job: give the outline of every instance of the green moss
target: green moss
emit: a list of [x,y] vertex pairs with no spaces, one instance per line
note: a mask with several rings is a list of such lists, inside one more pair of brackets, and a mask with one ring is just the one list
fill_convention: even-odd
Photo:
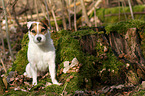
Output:
[[61,86],[55,85],[51,85],[45,88],[46,92],[49,92],[47,93],[51,92],[55,93],[55,96],[58,95],[60,95],[62,93],[63,89],[63,87]]
[[21,91],[9,90],[9,92],[4,94],[3,96],[25,96],[26,95],[27,96],[29,94],[26,92]]
[[130,28],[136,28],[140,30],[145,26],[145,22],[140,20],[127,20],[129,21],[120,22],[112,24],[110,24],[105,27],[107,35],[108,34],[111,32],[125,33],[123,34],[125,34],[129,27]]
[[[58,26],[62,26],[62,20],[58,20],[57,22]],[[55,22],[53,21],[51,21],[51,26],[54,27],[55,27]]]
[[23,39],[21,44],[22,48],[17,54],[16,56],[16,60],[14,62],[12,66],[12,70],[16,70],[19,74],[23,74],[25,70],[25,68],[28,63],[27,56],[28,42],[29,41],[28,38],[28,33],[24,35]]
[[[105,8],[107,9],[104,8],[96,9],[96,15],[98,16],[99,20],[100,20],[105,24],[114,23],[122,21],[125,21],[129,19],[132,19],[130,14],[129,15],[127,14],[125,15],[124,13],[130,13],[130,10],[129,7],[123,7],[125,8],[121,7],[115,7],[111,8]],[[143,5],[135,5],[137,6],[133,6],[133,12],[143,12],[145,8],[145,6]],[[144,20],[145,18],[145,16],[143,15],[138,14],[134,14],[135,19],[137,19]],[[90,16],[90,18],[94,15],[93,12]],[[106,16],[109,15],[111,16]],[[112,15],[113,14],[115,15]],[[119,15],[120,14],[122,15]]]
[[83,54],[81,50],[81,48],[79,44],[79,42],[76,38],[75,40],[72,35],[69,34],[72,34],[68,31],[67,31],[61,30],[63,31],[58,31],[60,32],[56,35],[60,37],[60,38],[55,41],[56,51],[57,56],[56,58],[56,62],[60,64],[62,62],[68,60],[66,61],[71,61],[74,57],[78,57],[77,58],[81,57],[80,60],[82,60],[83,56]]
[[73,32],[72,34],[73,36],[77,36],[81,38],[83,36],[95,34],[99,33],[94,31],[90,29],[88,30],[78,30],[77,32]]
[[134,93],[134,94],[131,95],[133,96],[144,96],[145,95],[145,91],[143,90],[139,90],[139,91]]

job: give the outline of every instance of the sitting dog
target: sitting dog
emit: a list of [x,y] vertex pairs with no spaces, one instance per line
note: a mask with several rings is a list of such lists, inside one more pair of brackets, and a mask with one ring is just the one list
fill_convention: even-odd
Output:
[[33,85],[37,85],[37,72],[46,72],[49,66],[49,70],[52,82],[54,84],[60,85],[62,83],[58,83],[57,79],[56,81],[56,77],[55,74],[56,76],[55,63],[55,48],[53,44],[53,41],[50,36],[50,33],[47,27],[44,23],[40,22],[28,22],[27,24],[28,30],[29,34],[28,32],[29,39],[28,50],[27,55],[29,63],[27,64],[26,68],[26,72],[23,74],[26,76],[32,78],[32,83]]

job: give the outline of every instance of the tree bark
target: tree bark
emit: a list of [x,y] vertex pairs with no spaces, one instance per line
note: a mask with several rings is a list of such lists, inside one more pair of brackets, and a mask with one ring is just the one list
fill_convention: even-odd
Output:
[[133,63],[144,64],[145,62],[145,61],[140,48],[140,43],[139,39],[140,41],[139,35],[137,29],[138,28],[129,28],[126,33],[127,34],[120,35],[119,33],[115,32],[111,32],[109,35],[109,40],[111,48],[115,51],[117,56],[121,55],[119,54],[124,54],[124,57],[122,57],[131,63]]

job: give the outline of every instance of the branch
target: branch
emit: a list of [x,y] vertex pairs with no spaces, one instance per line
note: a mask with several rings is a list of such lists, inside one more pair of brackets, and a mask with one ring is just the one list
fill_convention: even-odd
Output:
[[5,3],[4,0],[2,0],[2,3],[5,17],[6,23],[6,36],[9,50],[12,60],[13,61],[14,61],[14,57],[12,51],[10,42],[9,33],[8,25],[7,12],[5,7]]
[[76,18],[76,0],[74,0],[74,23],[75,31],[77,31]]
[[134,19],[133,10],[132,9],[131,2],[132,1],[128,0],[130,11],[132,18],[133,19]]
[[84,0],[80,0],[81,2],[81,3],[83,14],[84,15],[86,24],[87,24],[90,28],[91,24],[90,22],[87,14],[86,11]]
[[95,4],[93,8],[90,10],[88,10],[90,11],[86,14],[89,15],[93,12],[94,8],[96,8],[102,1],[103,0],[98,0]]

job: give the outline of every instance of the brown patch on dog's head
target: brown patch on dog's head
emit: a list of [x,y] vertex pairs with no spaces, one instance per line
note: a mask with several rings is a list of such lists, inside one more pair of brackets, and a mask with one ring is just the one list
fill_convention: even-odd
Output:
[[40,22],[41,23],[32,23],[29,29],[28,29],[30,32],[30,34],[35,36],[37,34],[42,34],[43,35],[47,33],[47,29],[48,29],[46,25],[44,23]]

